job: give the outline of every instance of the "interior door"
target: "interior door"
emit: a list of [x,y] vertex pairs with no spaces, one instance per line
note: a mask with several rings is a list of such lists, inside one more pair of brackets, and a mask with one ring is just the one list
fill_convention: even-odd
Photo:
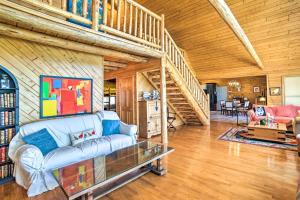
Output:
[[129,124],[136,124],[136,113],[135,88],[135,76],[131,76],[127,77],[123,77],[117,78],[117,111],[122,121]]

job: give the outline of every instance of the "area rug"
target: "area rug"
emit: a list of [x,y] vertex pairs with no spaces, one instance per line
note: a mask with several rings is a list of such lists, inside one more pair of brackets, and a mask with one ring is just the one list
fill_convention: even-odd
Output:
[[273,148],[277,148],[289,150],[297,151],[297,145],[295,144],[286,144],[269,141],[263,140],[253,139],[249,139],[244,137],[239,134],[247,132],[247,128],[238,127],[240,128],[238,128],[231,128],[229,129],[224,133],[218,137],[218,139],[227,141],[236,142],[242,143],[249,144],[264,146]]

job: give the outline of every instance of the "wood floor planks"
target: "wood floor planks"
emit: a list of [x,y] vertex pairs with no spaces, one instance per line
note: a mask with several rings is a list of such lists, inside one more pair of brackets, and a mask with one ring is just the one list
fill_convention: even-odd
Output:
[[[170,140],[169,145],[175,148],[175,152],[170,155],[167,160],[168,172],[166,176],[160,177],[150,173],[112,193],[103,198],[103,200],[212,200],[275,200],[286,200],[295,199],[296,188],[297,186],[300,167],[300,161],[296,152],[238,143],[232,143],[218,140],[217,137],[226,130],[233,125],[228,123],[222,123],[212,122],[210,127],[202,127],[194,126],[181,128],[175,133],[170,133]],[[26,200],[26,191],[13,182],[0,187],[0,193],[3,200]],[[66,199],[62,191],[59,188],[30,199],[35,200],[62,200]],[[154,140],[159,140],[159,138],[154,138]]]
[[23,124],[40,119],[39,118],[39,75],[48,75],[72,77],[76,77],[93,78],[94,82],[93,86],[93,106],[94,111],[102,109],[103,89],[103,58],[99,56],[71,51],[37,44],[16,39],[1,37],[0,40],[0,64],[12,72],[16,77],[19,83],[20,89],[20,123]]

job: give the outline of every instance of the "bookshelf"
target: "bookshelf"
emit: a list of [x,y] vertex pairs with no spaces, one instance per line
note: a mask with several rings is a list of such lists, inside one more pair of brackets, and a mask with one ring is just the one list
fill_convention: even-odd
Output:
[[19,90],[17,81],[13,74],[7,70],[7,69],[0,65],[0,185],[8,182],[14,180],[13,173],[14,165],[8,156],[8,150],[9,144],[12,139],[17,132],[19,128]]

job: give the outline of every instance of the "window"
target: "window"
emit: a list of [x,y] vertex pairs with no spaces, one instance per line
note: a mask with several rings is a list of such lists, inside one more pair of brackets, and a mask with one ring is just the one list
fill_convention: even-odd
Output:
[[300,82],[300,76],[288,76],[283,78],[284,90],[284,97],[283,95],[284,100],[284,104],[287,105],[291,104],[300,106],[300,88],[299,90]]

